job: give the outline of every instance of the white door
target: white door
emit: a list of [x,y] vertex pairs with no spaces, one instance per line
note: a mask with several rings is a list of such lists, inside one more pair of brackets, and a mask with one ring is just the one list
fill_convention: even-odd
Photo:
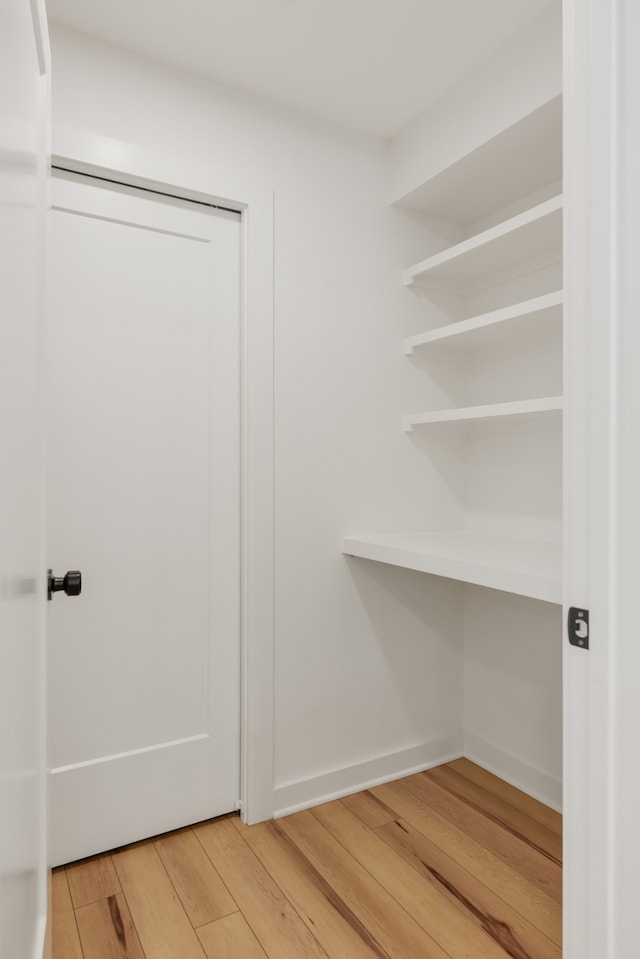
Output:
[[49,605],[51,817],[52,862],[59,864],[232,810],[239,800],[239,648],[239,301],[240,215],[68,173],[54,175],[50,233],[48,486],[49,564],[57,576],[77,567],[83,574],[82,595],[73,599],[58,593]]
[[44,797],[45,767],[43,699],[44,675],[44,523],[42,505],[42,440],[41,359],[43,339],[44,247],[46,180],[45,148],[47,127],[46,22],[37,5],[18,0],[2,0],[0,7],[0,956],[15,959],[41,958],[46,910],[46,850]]

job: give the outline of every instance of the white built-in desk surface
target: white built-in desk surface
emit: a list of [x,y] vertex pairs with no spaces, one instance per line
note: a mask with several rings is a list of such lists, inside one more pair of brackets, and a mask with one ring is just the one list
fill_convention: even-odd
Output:
[[475,532],[459,531],[442,531],[427,533],[388,534],[347,536],[343,541],[343,554],[411,569],[555,603],[562,604],[562,552],[560,544],[502,538]]

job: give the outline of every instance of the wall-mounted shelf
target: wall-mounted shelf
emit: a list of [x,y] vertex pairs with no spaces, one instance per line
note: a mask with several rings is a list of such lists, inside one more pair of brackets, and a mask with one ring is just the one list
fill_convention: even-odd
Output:
[[562,603],[562,547],[558,544],[506,539],[468,531],[440,531],[442,532],[352,536],[344,537],[342,551],[347,555],[362,558],[445,577],[558,604]]
[[413,414],[409,414],[403,417],[403,427],[406,432],[410,432],[417,426],[431,426],[449,424],[477,424],[508,419],[510,423],[516,423],[534,416],[538,417],[556,415],[563,409],[563,401],[561,395],[534,399],[450,409]]
[[435,173],[410,192],[393,200],[395,205],[423,212],[431,216],[462,224],[474,223],[561,178],[562,172],[562,96],[555,96],[549,101],[478,146],[452,164]]
[[478,280],[497,274],[504,275],[506,271],[516,269],[524,272],[528,263],[541,261],[545,256],[550,263],[555,256],[559,261],[562,253],[562,196],[557,196],[416,264],[404,270],[404,283],[408,286],[413,284],[455,291],[462,291]]
[[562,318],[563,291],[556,291],[481,315],[447,325],[434,330],[407,338],[403,342],[403,351],[407,356],[422,348],[439,346],[462,351],[498,345],[510,337],[527,336],[530,332],[560,326]]

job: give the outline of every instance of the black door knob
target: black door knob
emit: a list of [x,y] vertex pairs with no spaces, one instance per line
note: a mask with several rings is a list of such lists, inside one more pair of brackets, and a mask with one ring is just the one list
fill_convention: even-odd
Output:
[[54,592],[63,591],[68,596],[76,596],[80,595],[82,586],[82,579],[81,572],[76,570],[69,571],[62,577],[54,577],[50,568],[48,571],[48,599],[51,600]]

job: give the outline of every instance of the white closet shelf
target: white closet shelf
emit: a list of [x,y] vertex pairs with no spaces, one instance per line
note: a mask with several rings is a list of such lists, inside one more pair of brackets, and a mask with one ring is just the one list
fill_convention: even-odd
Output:
[[563,399],[560,395],[533,399],[434,411],[404,415],[403,420],[403,429],[409,433],[417,426],[456,424],[478,424],[507,419],[511,423],[516,423],[528,418],[556,415],[563,410]]
[[555,96],[546,103],[501,131],[441,170],[435,172],[412,190],[394,199],[394,205],[427,213],[431,216],[462,224],[472,224],[562,178],[562,96]]
[[439,346],[457,350],[469,350],[489,346],[498,345],[510,336],[525,336],[530,332],[552,326],[559,326],[562,319],[562,310],[563,294],[560,290],[484,314],[450,324],[431,331],[407,338],[403,342],[403,352],[409,356],[422,347]]
[[513,269],[550,256],[560,259],[562,250],[562,212],[563,198],[559,195],[538,205],[412,266],[404,271],[404,283],[408,286],[413,284],[459,290],[481,279]]
[[425,533],[391,534],[347,536],[343,539],[342,550],[344,554],[445,577],[558,604],[562,603],[562,550],[560,544],[501,538],[481,533],[455,530]]

